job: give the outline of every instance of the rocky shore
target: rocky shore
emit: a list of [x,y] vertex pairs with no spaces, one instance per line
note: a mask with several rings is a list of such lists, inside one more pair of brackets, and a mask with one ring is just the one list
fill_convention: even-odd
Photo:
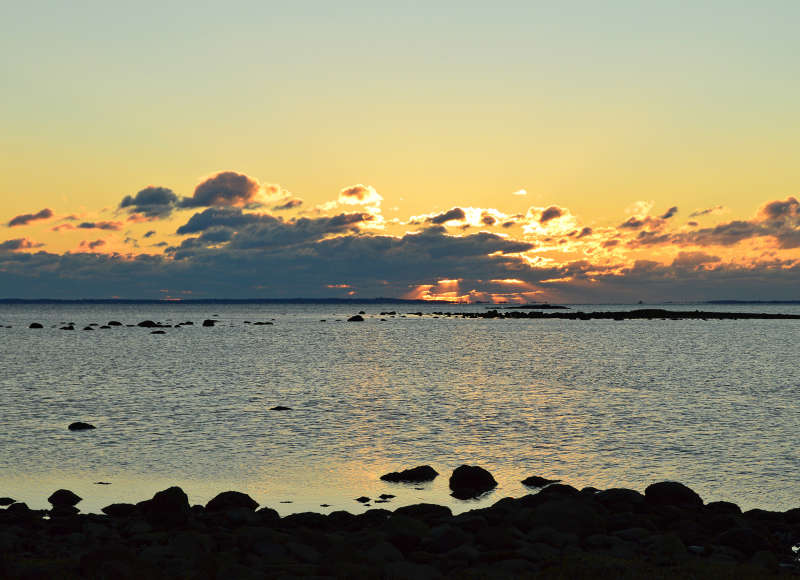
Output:
[[[577,488],[553,482],[522,498],[503,498],[490,507],[453,515],[448,507],[430,504],[407,505],[394,510],[372,509],[357,515],[346,512],[294,514],[281,518],[276,511],[239,492],[223,492],[203,506],[190,506],[186,494],[178,487],[169,488],[138,504],[113,504],[103,509],[104,515],[78,513],[79,497],[65,489],[50,495],[51,510],[39,511],[5,497],[1,504],[11,504],[0,512],[0,578],[92,578],[115,579],[165,578],[218,579],[303,577],[310,578],[462,578],[755,578],[800,576],[796,551],[800,536],[800,508],[778,513],[756,509],[744,512],[732,502],[704,503],[698,494],[678,482],[659,482],[644,490]],[[464,491],[463,484],[477,493],[493,483],[482,473],[462,467],[450,489]],[[426,470],[410,470],[390,475],[415,478],[434,476]],[[530,481],[539,484],[550,480],[534,477]]]

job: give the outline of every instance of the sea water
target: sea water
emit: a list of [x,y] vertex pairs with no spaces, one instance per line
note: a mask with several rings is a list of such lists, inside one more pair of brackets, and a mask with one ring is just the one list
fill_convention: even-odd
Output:
[[[67,487],[85,499],[78,506],[87,513],[117,501],[135,502],[171,485],[181,485],[193,503],[204,503],[221,490],[239,490],[282,513],[367,509],[353,498],[395,494],[385,508],[420,502],[444,503],[458,512],[531,492],[519,482],[530,474],[559,479],[576,487],[628,487],[641,490],[656,480],[679,480],[696,490],[706,501],[729,500],[748,508],[783,510],[800,506],[798,433],[800,429],[800,320],[510,320],[433,317],[433,311],[484,311],[487,305],[152,304],[0,305],[0,494],[42,509],[50,492]],[[446,477],[462,463],[484,466],[494,474],[499,488],[478,500],[462,501],[450,498]],[[442,475],[424,486],[382,483],[380,474],[428,463]],[[132,325],[146,319],[172,324],[191,320],[196,324],[156,335],[136,326],[82,332],[83,326],[115,320]],[[800,307],[788,305],[719,306],[677,305],[665,308],[800,313]],[[96,430],[71,433],[66,427],[75,420],[93,423]],[[628,309],[636,306],[583,306],[574,310]],[[346,322],[347,317],[365,309],[365,322]],[[212,329],[199,324],[208,317],[219,321]],[[76,331],[59,330],[64,322],[76,322]],[[30,322],[42,322],[44,329],[28,329]],[[277,404],[292,410],[272,411]]]

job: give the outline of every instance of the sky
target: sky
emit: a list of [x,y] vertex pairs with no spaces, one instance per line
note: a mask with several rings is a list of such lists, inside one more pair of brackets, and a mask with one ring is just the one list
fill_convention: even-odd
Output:
[[173,1],[0,3],[0,298],[174,298],[397,297],[467,301],[607,302],[727,299],[800,299],[800,75],[798,71],[800,3],[789,1],[429,2],[204,2]]

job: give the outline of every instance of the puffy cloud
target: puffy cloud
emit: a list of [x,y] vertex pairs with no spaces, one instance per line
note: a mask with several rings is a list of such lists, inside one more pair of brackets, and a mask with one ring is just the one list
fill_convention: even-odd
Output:
[[790,197],[783,201],[779,200],[773,201],[766,204],[759,209],[758,215],[762,220],[777,221],[787,220],[792,221],[800,217],[800,203],[795,197]]
[[539,219],[540,224],[544,224],[551,220],[561,217],[563,214],[563,210],[556,206],[550,206],[541,212]]
[[380,205],[383,199],[372,186],[365,186],[361,184],[357,184],[352,186],[344,188],[339,192],[338,199],[338,204],[375,206],[376,207]]
[[52,210],[48,208],[46,208],[34,214],[23,214],[16,216],[10,220],[7,224],[8,227],[24,226],[34,221],[37,221],[52,218],[54,214]]
[[450,210],[427,218],[427,222],[439,225],[452,221],[462,221],[466,219],[466,215],[463,209],[459,207],[455,207]]
[[13,252],[21,250],[41,247],[45,244],[34,242],[27,238],[19,238],[3,241],[5,242],[0,243],[0,252]]
[[131,214],[136,213],[148,218],[167,218],[178,205],[180,201],[178,197],[170,188],[150,186],[139,191],[133,196],[129,195],[123,198],[119,205],[119,209],[125,209]]
[[244,174],[231,171],[223,171],[210,176],[197,185],[192,196],[181,200],[180,207],[188,208],[205,207],[251,207],[259,205],[264,201],[262,188],[258,181]]

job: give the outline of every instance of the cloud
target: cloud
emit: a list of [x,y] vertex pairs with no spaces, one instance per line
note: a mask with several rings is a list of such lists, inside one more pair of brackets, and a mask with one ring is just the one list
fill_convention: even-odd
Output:
[[718,205],[713,207],[702,209],[698,209],[692,212],[689,216],[691,218],[699,217],[707,215],[716,214],[724,212],[726,208],[722,205]]
[[672,267],[694,268],[712,263],[717,263],[721,261],[721,258],[700,251],[684,252],[682,251],[675,257],[672,263]]
[[262,188],[258,181],[244,174],[231,171],[223,171],[210,176],[197,185],[192,197],[182,199],[179,206],[185,208],[208,207],[252,207],[261,205],[264,200]]
[[81,241],[79,247],[82,249],[86,249],[93,250],[103,246],[107,243],[105,240],[99,239],[92,241]]
[[661,220],[666,220],[672,218],[678,211],[678,207],[676,206],[671,206],[663,215],[659,216]]
[[528,192],[524,189],[520,189],[512,193],[512,195],[519,196],[526,196]]
[[122,227],[122,222],[104,221],[100,221],[96,222],[83,222],[75,226],[80,229],[94,229],[116,231],[120,230]]
[[209,208],[201,212],[193,214],[188,222],[177,229],[176,233],[181,235],[197,233],[210,228],[219,226],[237,229],[247,225],[263,221],[277,221],[277,218],[264,214],[258,214],[244,213],[241,208],[233,208],[223,207],[221,208]]
[[444,224],[450,221],[462,221],[466,219],[466,215],[463,209],[459,207],[455,207],[447,211],[427,218],[426,221],[437,225]]
[[551,220],[561,217],[563,214],[563,210],[556,206],[550,206],[541,212],[539,219],[540,224],[544,224]]
[[5,242],[0,243],[0,252],[13,252],[25,249],[30,249],[44,246],[44,244],[34,242],[27,238],[18,238],[4,241]]
[[123,198],[119,205],[119,209],[125,209],[132,214],[136,213],[148,218],[160,219],[168,217],[180,202],[179,198],[170,188],[149,186],[137,192],[134,196],[129,195]]
[[149,238],[156,234],[156,231],[154,230],[149,230],[142,236],[145,238]]
[[16,216],[10,220],[7,224],[8,227],[24,226],[32,222],[52,218],[54,214],[52,210],[48,208],[46,208],[34,214],[23,214]]
[[365,186],[361,184],[357,184],[352,186],[344,188],[339,192],[338,199],[338,204],[358,205],[379,206],[383,199],[372,186]]
[[758,212],[758,217],[764,220],[775,221],[782,221],[786,220],[793,221],[800,217],[800,203],[795,197],[790,197],[785,200],[778,200],[770,202],[762,206]]
[[299,198],[291,198],[286,201],[278,205],[272,207],[272,211],[280,211],[294,209],[301,206],[303,204],[303,200]]

